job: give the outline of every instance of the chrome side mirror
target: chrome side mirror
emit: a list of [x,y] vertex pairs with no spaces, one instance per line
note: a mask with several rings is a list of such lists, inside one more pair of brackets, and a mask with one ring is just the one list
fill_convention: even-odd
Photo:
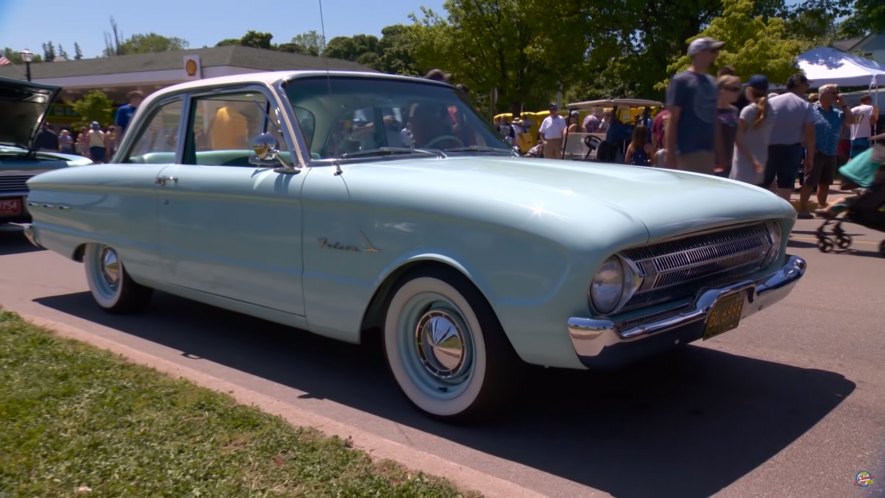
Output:
[[269,133],[261,133],[252,140],[251,145],[253,152],[249,157],[249,163],[254,165],[263,166],[279,166],[279,145],[276,139]]
[[251,144],[253,152],[249,155],[248,164],[264,167],[273,167],[275,172],[286,174],[296,174],[301,171],[295,168],[280,154],[278,141],[271,133],[264,132],[253,139]]

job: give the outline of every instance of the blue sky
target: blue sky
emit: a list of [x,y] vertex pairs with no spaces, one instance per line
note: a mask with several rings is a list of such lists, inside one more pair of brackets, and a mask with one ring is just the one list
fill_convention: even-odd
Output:
[[[164,36],[183,38],[189,42],[189,48],[213,46],[222,39],[242,37],[248,30],[273,33],[273,43],[289,42],[293,36],[313,30],[322,33],[319,0],[139,0],[87,0],[82,2],[57,0],[0,0],[0,49],[9,47],[17,51],[27,48],[42,55],[42,44],[49,41],[59,45],[73,58],[75,41],[79,44],[85,57],[97,57],[105,47],[104,33],[111,33],[110,17],[114,18],[124,37],[153,32]],[[393,24],[410,23],[409,13],[420,14],[422,5],[444,14],[443,0],[420,0],[413,2],[398,2],[394,0],[323,0],[323,15],[327,40],[337,36],[368,34],[379,36],[382,28]]]

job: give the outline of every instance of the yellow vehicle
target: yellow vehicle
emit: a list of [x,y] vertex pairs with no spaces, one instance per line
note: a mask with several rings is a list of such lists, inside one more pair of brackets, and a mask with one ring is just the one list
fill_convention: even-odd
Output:
[[[538,139],[538,130],[543,119],[549,114],[547,110],[542,112],[523,112],[517,116],[516,124],[519,124],[526,132],[516,137],[513,145],[517,146],[522,154],[526,154],[530,148],[536,144]],[[494,123],[497,125],[502,118],[509,123],[514,123],[514,118],[512,113],[502,113],[494,116]]]

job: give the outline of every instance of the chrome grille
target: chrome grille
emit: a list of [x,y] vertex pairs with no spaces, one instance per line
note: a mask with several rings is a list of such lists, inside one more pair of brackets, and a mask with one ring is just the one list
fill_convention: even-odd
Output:
[[31,175],[14,175],[4,176],[0,175],[0,192],[26,192],[27,190],[26,181],[31,178]]
[[624,256],[635,263],[643,279],[643,284],[622,309],[624,311],[662,302],[693,296],[701,288],[719,285],[746,277],[760,269],[771,247],[771,240],[765,223],[750,225],[706,233],[625,251]]

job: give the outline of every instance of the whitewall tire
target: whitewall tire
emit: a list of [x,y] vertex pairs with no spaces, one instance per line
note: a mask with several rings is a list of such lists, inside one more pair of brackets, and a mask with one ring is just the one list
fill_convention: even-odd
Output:
[[506,402],[515,379],[507,376],[518,368],[519,361],[485,298],[465,277],[453,271],[430,269],[409,274],[400,280],[389,303],[384,328],[384,347],[389,367],[400,388],[411,403],[431,416],[450,421],[467,421],[487,418]]
[[149,302],[153,290],[133,281],[127,272],[119,255],[114,248],[100,244],[88,244],[84,252],[84,265],[88,284],[93,298],[100,307],[106,311],[113,313],[126,313],[143,309]]

